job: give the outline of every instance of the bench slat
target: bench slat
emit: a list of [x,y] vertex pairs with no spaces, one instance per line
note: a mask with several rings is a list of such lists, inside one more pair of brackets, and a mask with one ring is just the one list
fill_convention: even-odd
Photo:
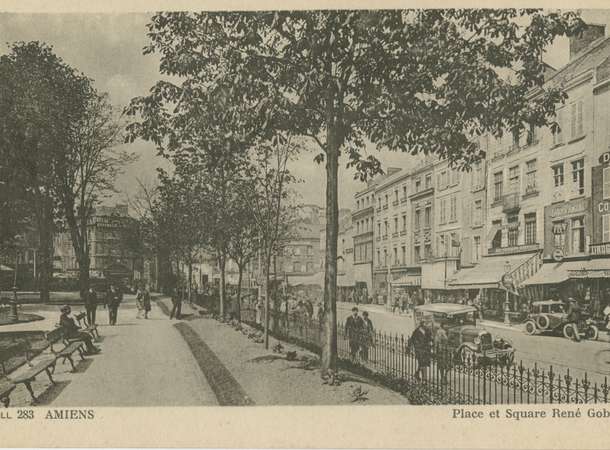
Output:
[[56,363],[56,356],[46,357],[45,359],[34,362],[32,367],[28,368],[22,373],[9,377],[13,382],[19,384],[30,380]]

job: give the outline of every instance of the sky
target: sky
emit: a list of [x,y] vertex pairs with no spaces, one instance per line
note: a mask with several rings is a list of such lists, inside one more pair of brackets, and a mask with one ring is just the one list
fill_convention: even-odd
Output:
[[[41,41],[53,46],[55,53],[67,63],[93,79],[98,90],[108,92],[113,104],[124,107],[133,97],[145,95],[160,77],[158,70],[159,62],[157,55],[142,55],[142,48],[149,43],[145,29],[151,15],[144,13],[101,14],[27,14],[0,13],[0,55],[8,51],[7,43],[18,41]],[[118,178],[117,187],[121,193],[114,199],[124,200],[126,195],[135,191],[138,178],[149,181],[154,180],[156,167],[167,167],[168,163],[158,156],[153,145],[143,141],[136,141],[127,148],[139,156],[137,161],[124,169]],[[312,146],[312,151],[304,153],[292,166],[292,170],[302,181],[297,187],[303,203],[324,204],[325,166],[316,164],[313,159],[317,153]],[[354,193],[366,187],[362,182],[354,180],[353,173],[346,168],[343,160],[340,171],[339,207],[352,208]],[[376,155],[385,167],[404,167],[412,164],[413,159],[407,155],[383,152],[370,148],[366,150]],[[568,58],[567,39],[560,39],[547,52],[546,61],[557,68],[565,64]],[[610,11],[583,11],[583,18],[587,21],[610,24]]]

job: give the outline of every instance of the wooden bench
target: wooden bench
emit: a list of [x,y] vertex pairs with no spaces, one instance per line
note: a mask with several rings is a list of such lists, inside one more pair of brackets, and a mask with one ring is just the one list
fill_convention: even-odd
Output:
[[[37,400],[31,384],[42,371],[46,373],[51,383],[55,384],[53,377],[57,361],[61,358],[64,365],[66,360],[70,362],[72,373],[76,370],[72,355],[77,351],[81,359],[84,360],[83,348],[85,344],[81,341],[77,340],[69,340],[65,336],[62,328],[57,328],[46,333],[45,338],[48,344],[49,353],[42,353],[34,360],[30,359],[31,354],[29,345],[25,344],[25,349],[26,363],[16,369],[12,374],[8,376],[9,381],[16,385],[20,384],[24,384],[30,395],[34,404]],[[63,348],[59,350],[54,349],[58,344]]]
[[88,322],[86,312],[82,312],[75,315],[74,317],[82,331],[90,334],[93,338],[97,340],[100,336],[97,327],[94,323],[93,325]]

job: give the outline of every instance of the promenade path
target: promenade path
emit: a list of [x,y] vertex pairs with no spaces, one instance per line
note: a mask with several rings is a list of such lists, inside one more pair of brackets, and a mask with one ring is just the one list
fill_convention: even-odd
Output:
[[[186,343],[178,331],[153,301],[148,320],[136,319],[135,298],[127,295],[119,311],[117,326],[108,326],[107,310],[98,306],[98,326],[102,339],[97,345],[102,349],[101,353],[78,363],[76,374],[67,372],[69,365],[58,364],[55,376],[58,385],[51,386],[45,376],[40,376],[33,387],[40,398],[40,404],[56,407],[99,406],[182,406],[216,405],[217,401]],[[52,328],[59,313],[44,311],[45,320],[28,324],[30,330],[34,327]],[[13,396],[12,406],[29,405],[29,397],[21,385]],[[82,309],[76,306],[75,311]]]

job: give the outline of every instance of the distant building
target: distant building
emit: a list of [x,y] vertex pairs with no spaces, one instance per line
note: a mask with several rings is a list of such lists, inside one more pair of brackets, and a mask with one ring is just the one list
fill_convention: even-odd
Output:
[[[135,226],[134,219],[129,216],[127,205],[118,204],[112,207],[106,206],[97,207],[88,222],[87,233],[90,255],[90,276],[97,278],[113,278],[128,282],[141,279],[143,275],[143,258],[135,253],[129,240],[131,236],[131,227]],[[73,248],[69,232],[61,232],[54,237],[54,271],[61,276],[78,276],[78,264]]]

